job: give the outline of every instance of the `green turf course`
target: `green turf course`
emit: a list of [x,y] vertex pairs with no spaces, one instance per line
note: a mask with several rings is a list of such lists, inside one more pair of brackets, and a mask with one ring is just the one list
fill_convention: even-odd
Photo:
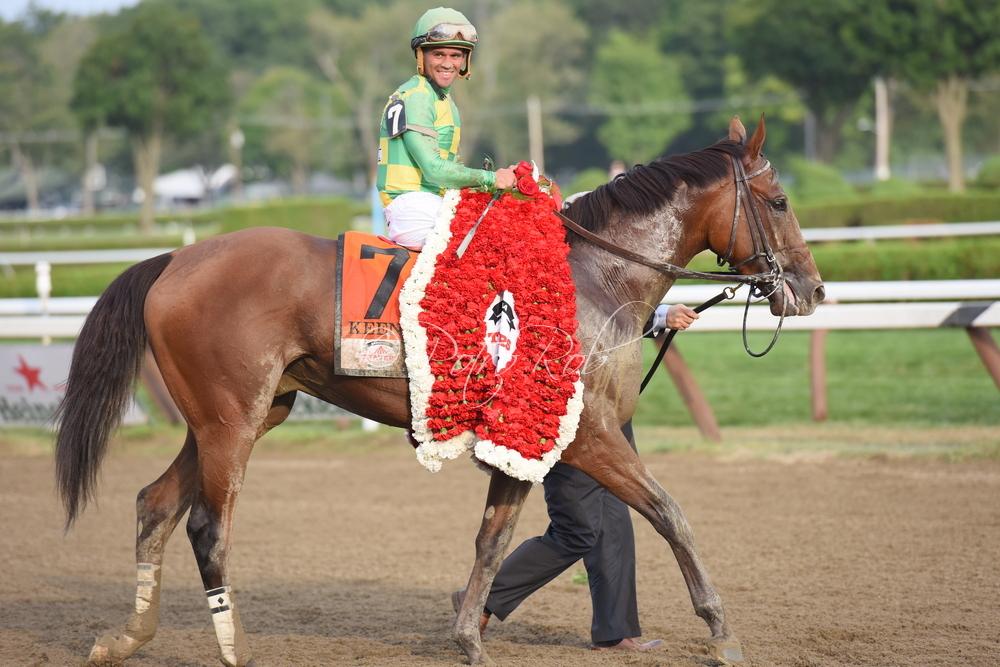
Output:
[[[863,424],[936,425],[1000,425],[1000,395],[963,329],[861,332],[829,332],[826,344],[829,421]],[[808,332],[784,332],[774,350],[759,360],[745,354],[738,332],[690,333],[677,334],[675,342],[723,427],[811,421]],[[659,371],[640,400],[636,416],[637,424],[684,426],[693,423],[667,372]],[[761,350],[770,338],[761,332],[751,333],[751,346]],[[647,368],[656,351],[649,343],[645,352]]]

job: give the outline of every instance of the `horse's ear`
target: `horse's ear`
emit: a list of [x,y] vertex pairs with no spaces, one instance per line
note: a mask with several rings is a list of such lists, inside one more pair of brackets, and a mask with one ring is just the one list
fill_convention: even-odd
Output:
[[746,140],[746,130],[738,116],[734,115],[731,120],[729,126],[728,138],[733,141],[743,144]]
[[761,115],[759,123],[750,139],[746,155],[748,160],[751,164],[759,158],[766,136],[766,129],[764,115]]

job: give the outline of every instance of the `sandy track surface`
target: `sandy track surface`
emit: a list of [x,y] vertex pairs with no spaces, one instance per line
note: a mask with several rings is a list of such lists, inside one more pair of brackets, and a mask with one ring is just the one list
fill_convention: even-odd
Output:
[[[742,640],[748,665],[995,665],[1000,663],[1000,465],[866,460],[721,460],[693,454],[645,455],[644,460],[687,512],[702,554],[725,601],[731,625]],[[487,477],[460,459],[435,476],[423,471],[403,444],[366,453],[273,453],[262,443],[251,462],[238,509],[231,569],[236,598],[259,665],[460,665],[460,651],[450,639],[450,592],[465,583],[473,558],[473,540],[483,506]],[[96,636],[124,622],[134,593],[134,500],[136,492],[164,469],[169,459],[133,456],[115,450],[104,467],[98,507],[90,507],[72,533],[63,537],[49,458],[0,455],[0,665],[81,664]],[[666,639],[666,649],[647,655],[614,655],[588,651],[590,606],[587,585],[572,582],[582,563],[540,591],[503,623],[491,623],[485,647],[498,665],[711,665],[704,646],[708,629],[693,613],[679,570],[664,542],[636,516],[640,613],[645,637]],[[194,560],[182,526],[170,542],[164,568],[161,625],[158,635],[128,664],[170,666],[217,664],[215,638]],[[529,497],[514,543],[541,532],[546,524],[542,494],[538,488]]]

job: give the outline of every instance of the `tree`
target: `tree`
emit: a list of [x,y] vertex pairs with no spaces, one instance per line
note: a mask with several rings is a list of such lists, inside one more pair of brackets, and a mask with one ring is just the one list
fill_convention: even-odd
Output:
[[289,171],[294,191],[298,194],[305,194],[309,172],[319,165],[328,164],[339,155],[346,161],[346,151],[330,151],[331,145],[343,145],[349,142],[350,127],[330,126],[331,120],[343,106],[342,102],[333,99],[334,91],[322,81],[299,69],[287,67],[276,67],[268,70],[256,81],[239,104],[241,123],[247,130],[246,154],[252,158],[258,156]]
[[797,153],[801,152],[801,126],[807,110],[795,90],[787,83],[772,75],[759,80],[750,80],[741,60],[736,54],[728,54],[722,57],[724,74],[722,94],[727,102],[724,108],[714,113],[705,114],[708,123],[707,128],[721,136],[720,128],[726,128],[733,114],[755,122],[762,114],[766,115],[768,155],[774,157],[788,155],[794,146]]
[[591,104],[607,107],[608,118],[598,130],[598,136],[611,157],[631,163],[646,162],[662,153],[671,139],[691,125],[689,99],[683,87],[678,64],[659,50],[653,41],[640,38],[615,30],[598,49],[589,93]]
[[340,148],[344,154],[353,156],[363,164],[373,183],[376,165],[377,131],[380,113],[391,92],[410,74],[415,72],[415,62],[409,47],[410,31],[418,16],[411,3],[401,1],[389,6],[370,4],[359,17],[341,17],[324,10],[317,10],[308,17],[309,35],[315,61],[340,98],[351,101],[356,144]]
[[817,130],[816,157],[825,162],[832,161],[840,145],[842,128],[859,98],[869,87],[874,72],[870,63],[858,55],[844,35],[850,28],[866,19],[866,5],[852,0],[828,0],[821,2],[774,0],[746,0],[733,9],[731,38],[748,72],[756,80],[773,74],[795,87],[804,97],[804,101],[815,119]]
[[317,4],[316,0],[241,0],[234,2],[227,0],[152,0],[167,5],[197,19],[207,37],[218,50],[228,69],[247,70],[258,73],[268,66],[282,65],[306,67],[312,64],[309,42],[302,37],[307,34],[307,20],[309,13]]
[[644,30],[657,23],[664,15],[664,0],[631,0],[627,2],[609,2],[605,0],[565,0],[566,4],[571,7],[578,17],[593,29],[607,30],[615,28],[630,32]]
[[33,135],[53,127],[54,113],[57,106],[53,97],[52,79],[53,75],[51,67],[40,58],[38,39],[18,24],[8,24],[0,21],[0,130],[3,134],[3,141],[10,149],[15,166],[24,184],[29,211],[39,209],[39,195],[32,144]]
[[152,230],[155,199],[153,184],[158,174],[164,140],[194,135],[210,123],[213,116],[225,113],[229,100],[226,77],[196,21],[166,5],[143,3],[129,13],[122,26],[97,40],[82,60],[75,79],[72,108],[85,131],[105,125],[122,128],[129,136],[138,185],[144,194],[140,226],[146,234]]
[[545,145],[550,146],[569,142],[577,136],[578,127],[557,112],[574,109],[569,106],[586,92],[585,61],[589,34],[586,27],[561,0],[522,0],[501,5],[494,13],[477,16],[481,42],[474,55],[473,75],[467,86],[460,86],[456,96],[460,99],[463,118],[463,151],[491,148],[500,163],[510,163],[528,157],[528,135],[526,101],[529,96],[538,96],[544,113],[542,126]]
[[[733,0],[663,0],[663,19],[649,25],[663,52],[678,63],[685,89],[693,100],[698,101],[701,110],[720,109],[724,121],[720,123],[715,113],[693,113],[691,127],[679,135],[673,143],[673,149],[680,151],[701,149],[709,139],[723,136],[734,111],[726,106],[725,100],[734,95],[750,91],[733,91],[730,80],[734,69],[743,69],[738,57],[731,50],[731,40],[727,37],[728,16],[734,4]],[[748,109],[747,118],[756,118],[764,109]],[[770,135],[768,139],[769,151],[773,152],[775,145]],[[773,129],[769,122],[769,135]]]
[[[53,75],[52,82],[53,114],[57,117],[54,122],[60,127],[73,127],[74,123],[70,107],[75,73],[83,56],[97,38],[97,22],[93,19],[60,15],[58,21],[50,24],[40,48],[43,59],[51,64]],[[83,165],[81,183],[83,213],[90,214],[94,212],[94,201],[92,183],[88,177],[96,165],[98,158],[97,131],[86,134],[84,138]],[[69,150],[64,152],[67,161],[71,161],[74,169],[79,170],[80,156],[79,151]]]
[[970,83],[978,78],[1000,71],[1000,40],[996,40],[996,26],[1000,24],[1000,5],[990,0],[874,0],[869,5],[870,19],[857,26],[850,37],[879,73],[894,76],[931,97],[942,126],[949,173],[949,190],[956,191],[964,190],[964,168],[962,156],[962,132],[968,109],[967,101]]

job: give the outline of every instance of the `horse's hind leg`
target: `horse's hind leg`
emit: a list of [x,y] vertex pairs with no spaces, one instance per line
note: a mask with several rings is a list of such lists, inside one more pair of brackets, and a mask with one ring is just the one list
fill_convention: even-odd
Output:
[[160,570],[166,543],[180,519],[190,506],[197,472],[196,444],[192,434],[189,430],[182,450],[161,477],[140,491],[137,498],[137,536],[136,540],[137,586],[134,607],[121,634],[106,634],[97,639],[89,655],[89,664],[115,664],[127,658],[153,637],[158,626],[160,597]]
[[237,498],[242,485],[247,463],[255,441],[268,430],[281,423],[289,413],[295,398],[293,391],[274,399],[261,420],[254,417],[262,411],[248,408],[239,422],[234,415],[219,414],[217,419],[198,428],[199,464],[198,486],[187,525],[187,531],[204,585],[223,664],[233,667],[241,667],[252,663],[252,655],[233,596],[228,574],[228,560],[231,544],[231,529]]
[[479,664],[485,660],[479,628],[479,623],[492,583],[501,563],[503,555],[511,539],[523,503],[531,487],[530,483],[514,479],[499,471],[493,471],[491,479],[484,516],[476,541],[476,559],[456,621],[454,631],[456,640],[468,656],[471,664]]
[[219,421],[198,429],[200,470],[197,490],[187,524],[187,533],[194,552],[208,601],[223,663],[232,667],[243,666],[250,663],[252,656],[233,597],[228,574],[228,558],[231,545],[232,520],[239,491],[243,481],[246,467],[256,436],[256,429]]
[[726,620],[722,600],[710,580],[708,573],[695,548],[693,532],[681,508],[648,471],[620,431],[602,432],[594,430],[597,435],[578,441],[564,453],[563,461],[585,472],[647,519],[668,542],[678,563],[688,587],[695,613],[708,623],[712,637],[710,648],[716,657],[727,662],[736,662],[744,659],[740,643],[731,633]]

